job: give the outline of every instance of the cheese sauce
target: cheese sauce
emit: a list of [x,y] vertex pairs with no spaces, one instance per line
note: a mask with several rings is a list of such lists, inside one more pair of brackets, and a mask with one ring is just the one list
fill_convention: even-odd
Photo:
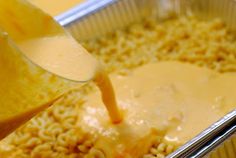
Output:
[[[116,102],[116,98],[110,80],[97,61],[70,37],[66,36],[58,36],[54,37],[47,37],[35,39],[18,43],[19,47],[25,54],[29,58],[43,68],[60,76],[68,78],[75,81],[82,81],[90,80],[93,75],[93,80],[96,84],[101,92],[96,91],[87,96],[85,104],[77,109],[79,117],[78,125],[86,131],[98,137],[108,138],[117,150],[127,149],[131,148],[140,142],[142,143],[149,140],[151,131],[154,129],[165,131],[164,139],[169,142],[178,145],[183,144],[199,133],[232,109],[236,103],[236,86],[234,82],[236,79],[236,73],[230,73],[220,74],[212,70],[178,62],[164,62],[149,64],[138,68],[126,76],[112,75],[111,79],[117,94],[118,105],[121,107],[124,119],[121,123],[122,118]],[[145,152],[135,155],[137,156],[141,155]],[[115,125],[112,123],[120,123]]]
[[60,36],[39,38],[31,40],[19,42],[18,45],[24,54],[35,63],[47,70],[60,76],[76,81],[90,81],[94,76],[94,80],[100,89],[102,93],[102,98],[105,104],[110,116],[113,123],[117,123],[121,121],[121,116],[117,107],[116,100],[112,86],[112,85],[108,77],[101,67],[97,60],[90,55],[84,48],[77,43],[71,37],[64,35]]
[[30,40],[22,41],[18,42],[19,47],[25,55],[35,63],[45,69],[60,76],[76,81],[86,81],[91,79],[97,70],[99,66],[98,62],[81,46],[74,40],[70,37],[65,35],[60,35],[62,36],[57,36],[38,38]]
[[40,8],[46,12],[53,16],[59,15],[59,14],[64,12],[72,8],[82,2],[86,0],[29,0],[31,3]]
[[236,73],[229,73],[221,74],[205,68],[201,68],[190,64],[186,64],[179,62],[159,62],[161,63],[149,64],[138,68],[127,76],[112,75],[111,80],[116,91],[118,103],[122,110],[124,115],[123,122],[115,126],[109,123],[109,119],[106,115],[100,97],[100,93],[97,91],[87,96],[85,104],[78,109],[80,116],[80,120],[78,120],[78,125],[88,132],[97,135],[111,138],[116,146],[121,143],[125,147],[130,142],[134,142],[146,136],[153,129],[161,129],[166,132],[164,139],[169,142],[178,145],[185,143],[235,107],[236,103],[236,86],[235,82],[236,78]]

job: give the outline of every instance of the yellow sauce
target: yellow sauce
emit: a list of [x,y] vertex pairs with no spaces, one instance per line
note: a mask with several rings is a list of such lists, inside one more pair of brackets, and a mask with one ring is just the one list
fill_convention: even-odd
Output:
[[72,38],[70,36],[62,35],[61,36],[57,36],[38,38],[30,40],[22,41],[18,42],[19,47],[25,55],[35,63],[47,70],[60,76],[76,81],[86,81],[91,79],[95,73],[99,65],[97,61],[88,53],[83,53],[87,51],[81,46]]
[[109,123],[109,117],[106,116],[106,112],[103,108],[103,104],[101,101],[99,92],[97,91],[87,96],[85,104],[78,109],[80,117],[77,124],[86,131],[98,136],[107,137],[119,148],[123,145],[126,149],[129,141],[134,143],[149,134],[151,129],[163,129],[166,133],[164,139],[169,142],[175,144],[182,144],[189,140],[234,108],[236,101],[236,86],[235,82],[236,78],[236,73],[230,73],[220,74],[212,70],[178,62],[159,62],[161,63],[149,64],[138,68],[127,76],[112,75],[111,80],[116,91],[118,103],[124,113],[124,118],[123,122],[115,126]]
[[119,111],[116,99],[115,92],[114,92],[112,84],[109,77],[108,76],[105,72],[104,70],[100,69],[97,73],[97,74],[94,78],[94,80],[93,80],[100,90],[101,91],[102,99],[102,100],[106,107],[110,117],[112,121],[112,123],[119,123],[122,121],[122,117],[120,111]]
[[[63,28],[53,20],[53,18],[45,14],[38,9],[33,7],[27,2],[23,0],[12,0],[10,1],[0,1],[0,30],[0,42],[1,46],[0,51],[0,64],[2,68],[0,75],[1,80],[0,89],[0,99],[1,103],[0,112],[0,139],[1,139],[44,109],[52,105],[55,100],[62,96],[62,93],[72,86],[76,86],[83,82],[92,80],[95,75],[95,80],[103,93],[103,99],[111,117],[113,123],[121,122],[121,117],[119,113],[111,83],[106,75],[102,70],[96,60],[81,46],[69,35],[65,32]],[[63,1],[43,1],[48,4],[52,3],[61,6],[74,5],[77,1]],[[33,64],[36,64],[54,74],[47,73],[39,67]],[[57,76],[59,76],[78,82],[70,82]],[[24,57],[31,58],[32,63]],[[110,92],[105,94],[105,91]]]
[[72,8],[82,2],[86,0],[29,0],[31,3],[40,8],[46,12],[53,16],[59,15],[59,14],[64,12]]
[[90,77],[95,77],[94,80],[100,89],[102,93],[102,99],[109,113],[111,119],[113,123],[117,123],[121,121],[121,116],[119,112],[111,82],[106,74],[103,70],[98,62],[88,53],[87,53],[85,49],[77,43],[69,36],[63,35],[60,36],[46,37],[30,40],[19,42],[18,45],[24,54],[35,63],[47,70],[60,76],[76,81],[87,81],[93,78]]
[[[152,136],[160,133],[151,132],[156,129],[165,131],[165,140],[174,144],[182,144],[189,140],[218,119],[231,110],[236,103],[236,86],[234,82],[236,79],[236,74],[232,73],[220,74],[211,70],[177,62],[165,62],[145,65],[135,70],[127,76],[113,75],[110,82],[109,77],[105,74],[99,63],[89,54],[69,36],[63,35],[52,37],[45,37],[22,41],[17,43],[22,52],[30,59],[46,70],[74,81],[87,81],[93,79],[100,90],[101,94],[97,91],[87,96],[85,104],[78,109],[79,120],[77,125],[95,136],[109,140],[117,153],[121,153],[125,150],[134,148],[140,141],[142,145],[148,141],[147,145],[150,144]],[[55,6],[55,1],[31,1],[48,12],[52,15],[57,15],[78,3],[78,1],[57,1]],[[121,107],[124,117],[123,123],[122,118],[117,105]],[[117,93],[115,97],[111,82],[113,82]],[[141,156],[145,152],[132,155],[137,157]],[[10,121],[20,124],[22,120],[18,119],[19,123],[13,119]],[[6,125],[6,130],[13,130]],[[44,5],[50,8],[42,7]],[[121,123],[115,125],[112,123]],[[115,98],[117,97],[118,105]]]

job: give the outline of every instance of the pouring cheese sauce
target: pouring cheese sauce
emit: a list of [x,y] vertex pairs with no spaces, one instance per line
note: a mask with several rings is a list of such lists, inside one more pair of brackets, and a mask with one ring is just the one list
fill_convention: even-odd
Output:
[[137,69],[127,76],[114,75],[110,77],[116,91],[118,103],[124,114],[124,121],[116,126],[109,124],[109,117],[104,117],[106,112],[103,108],[103,104],[100,99],[100,93],[97,91],[87,96],[85,104],[79,110],[80,120],[78,120],[78,125],[83,127],[84,130],[93,134],[110,138],[115,145],[121,144],[126,147],[128,142],[133,141],[145,137],[149,133],[151,129],[162,129],[165,133],[164,139],[170,143],[180,145],[186,142],[195,136],[214,122],[224,116],[227,112],[231,111],[236,103],[236,86],[234,82],[236,79],[236,73],[229,73],[221,74],[205,68],[201,68],[194,65],[171,61],[169,62],[164,62],[148,64]]
[[117,123],[121,121],[121,117],[120,113],[116,104],[116,99],[114,93],[113,88],[108,76],[103,70],[100,64],[88,53],[87,53],[85,49],[73,40],[70,36],[62,35],[63,36],[58,36],[39,38],[31,40],[22,41],[17,44],[24,54],[35,63],[47,70],[60,76],[76,81],[86,81],[90,80],[94,75],[94,81],[100,89],[102,93],[102,99],[109,113],[112,122]]
[[[153,136],[163,136],[164,140],[174,144],[181,145],[196,135],[235,107],[236,101],[236,87],[235,83],[236,77],[236,73],[230,73],[220,74],[211,70],[194,66],[190,64],[186,64],[178,62],[162,62],[149,64],[139,67],[127,76],[121,76],[113,74],[110,80],[98,62],[88,53],[69,36],[64,35],[60,35],[53,37],[44,37],[35,39],[30,38],[42,35],[52,35],[64,33],[63,29],[53,22],[51,18],[31,8],[23,1],[1,1],[1,16],[7,18],[1,18],[1,27],[5,28],[15,41],[26,39],[30,40],[21,41],[17,43],[22,52],[34,63],[51,72],[74,81],[84,81],[93,80],[100,90],[93,91],[87,96],[84,104],[76,109],[79,116],[77,122],[78,126],[95,138],[101,139],[101,145],[109,144],[108,151],[115,152],[109,157],[120,158],[125,157],[123,153],[131,153],[126,157],[140,157],[149,151]],[[38,104],[35,96],[38,92],[21,95],[15,95],[23,91],[16,86],[19,85],[24,88],[24,92],[31,92],[29,87],[22,84],[21,80],[17,80],[20,82],[6,84],[3,82],[2,87],[3,101],[5,96],[12,95],[13,99],[6,97],[6,100],[14,100],[9,104],[5,104],[2,108],[3,113],[13,114],[10,121],[0,123],[1,127],[7,126],[7,128],[1,128],[0,138],[4,137],[21,124],[28,120],[37,113],[50,105],[53,100],[42,107],[34,109],[15,118],[14,112],[19,112],[16,107],[20,105],[20,108],[26,108],[27,99],[23,98],[27,96],[36,100],[35,102],[29,102],[28,108]],[[72,0],[68,1],[62,0],[55,1],[41,0],[31,0],[32,3],[40,7],[53,16],[65,11],[81,1],[82,0]],[[11,78],[13,82],[15,78],[3,74],[13,74],[14,70],[20,63],[13,68],[5,70],[13,70],[5,72],[3,67],[1,75],[5,77],[5,81]],[[12,56],[6,56],[6,62],[11,61],[9,65],[13,62],[14,52]],[[115,96],[111,81],[113,82],[117,95]],[[27,79],[27,73],[20,73],[21,78],[24,74]],[[12,93],[5,92],[4,89],[12,91]],[[37,23],[32,22],[37,16]],[[8,50],[6,53],[16,50]],[[2,39],[6,40],[5,34]],[[7,107],[13,103],[14,106]],[[14,99],[14,95],[19,96]],[[164,131],[160,133],[155,131]],[[13,8],[10,6],[17,6]],[[4,114],[1,119],[5,117]]]
[[[42,67],[61,76],[75,80],[81,80],[81,76],[89,78],[95,74],[94,80],[101,92],[97,91],[87,96],[85,104],[78,109],[79,120],[78,125],[86,131],[97,136],[108,138],[117,150],[121,148],[125,149],[129,148],[147,136],[152,129],[162,129],[165,133],[165,140],[174,144],[182,144],[189,140],[232,109],[232,106],[236,104],[236,86],[234,82],[236,79],[236,73],[231,73],[221,74],[205,68],[201,68],[188,64],[177,62],[164,62],[149,64],[136,69],[130,74],[126,76],[112,75],[111,79],[114,85],[117,95],[117,101],[122,110],[124,119],[121,123],[122,118],[116,102],[116,100],[112,86],[108,76],[104,72],[95,59],[89,58],[90,54],[81,53],[83,48],[70,38],[66,36],[58,36],[56,37],[50,37],[35,39],[18,43],[20,48],[28,58]],[[92,72],[91,69],[86,69],[87,65],[93,66],[96,72]],[[113,123],[120,123],[115,125]],[[105,103],[106,109],[104,108]]]

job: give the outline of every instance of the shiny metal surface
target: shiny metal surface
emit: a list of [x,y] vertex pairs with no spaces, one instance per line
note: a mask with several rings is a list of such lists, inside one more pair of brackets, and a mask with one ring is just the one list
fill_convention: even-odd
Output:
[[236,157],[236,125],[235,125],[223,132],[219,135],[212,141],[211,141],[205,146],[200,150],[199,150],[193,155],[196,157],[203,157],[204,155],[204,158],[232,158]]
[[233,111],[226,115],[221,119],[205,130],[197,136],[191,140],[174,152],[167,157],[168,158],[174,158],[193,157],[201,157],[205,156],[212,151],[213,150],[219,145],[226,140],[231,138],[231,137],[236,131],[236,110]]
[[100,35],[114,31],[116,29],[124,27],[138,21],[140,21],[144,18],[151,16],[156,16],[157,19],[162,20],[168,18],[172,16],[180,15],[181,16],[194,14],[196,16],[203,19],[209,19],[217,17],[223,19],[228,27],[233,31],[236,31],[236,0],[89,0],[74,8],[54,18],[59,22],[59,23],[67,28],[77,40],[81,41],[91,39],[100,36]]
[[[54,18],[62,25],[65,26],[70,33],[79,41],[88,40],[124,27],[136,22],[140,21],[144,18],[151,16],[155,16],[159,20],[164,20],[174,16],[180,16],[193,15],[205,20],[213,18],[221,18],[225,23],[228,28],[232,31],[236,31],[236,0],[91,0],[66,12]],[[228,147],[236,152],[236,145],[235,134],[236,109],[230,113],[184,145],[167,157],[170,158],[199,157],[222,158],[222,153],[228,153]],[[228,154],[230,158],[236,158],[236,155],[232,155]],[[225,143],[230,142],[229,145],[225,145]],[[234,141],[230,139],[234,137]]]

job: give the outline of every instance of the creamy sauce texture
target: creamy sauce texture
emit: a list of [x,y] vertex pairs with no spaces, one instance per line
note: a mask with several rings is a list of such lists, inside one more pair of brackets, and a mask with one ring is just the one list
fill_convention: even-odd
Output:
[[[0,87],[0,100],[1,104],[0,109],[0,139],[1,139],[41,111],[48,107],[72,86],[80,87],[81,83],[70,83],[65,80],[44,71],[40,68],[27,61],[23,54],[19,51],[18,44],[24,51],[26,56],[30,57],[34,62],[37,61],[40,66],[50,71],[59,75],[65,75],[69,78],[73,76],[75,69],[77,69],[77,77],[70,80],[88,81],[94,73],[94,68],[97,68],[95,60],[88,53],[84,53],[83,48],[68,34],[64,30],[60,25],[55,22],[51,16],[44,14],[41,10],[36,8],[24,0],[4,0],[0,2],[0,53],[0,78],[1,82]],[[60,0],[48,0],[44,3],[49,3],[60,4]],[[65,0],[63,6],[65,6],[71,2]],[[73,65],[70,63],[75,63],[77,61],[77,65]],[[57,37],[49,37],[57,35]],[[33,38],[38,38],[40,39],[31,39]],[[64,61],[59,59],[66,59]],[[65,67],[69,68],[67,71]],[[45,36],[45,38],[39,38]]]
[[34,62],[46,70],[63,77],[75,81],[88,81],[94,78],[94,81],[102,92],[102,99],[107,109],[112,122],[115,123],[119,123],[122,119],[117,105],[115,96],[113,88],[109,78],[95,58],[92,57],[82,46],[77,43],[69,36],[64,35],[62,36],[44,37],[26,41],[19,42],[19,47],[26,56]]
[[82,2],[86,0],[30,0],[30,2],[43,10],[53,16],[59,15],[59,14],[64,12],[72,8]]
[[60,36],[46,37],[23,41],[19,42],[18,45],[24,54],[35,63],[47,70],[53,73],[75,81],[87,81],[91,79],[94,75],[99,67],[99,63],[81,46],[72,38],[65,35]]
[[[97,61],[81,46],[74,41],[70,36],[64,35],[58,36],[46,37],[23,41],[17,43],[24,55],[43,68],[60,76],[76,81],[87,81],[92,79],[98,87],[100,91],[95,91],[88,95],[84,104],[77,109],[79,116],[78,125],[88,132],[99,138],[106,138],[118,153],[122,153],[125,149],[136,150],[136,144],[141,144],[146,143],[146,150],[151,141],[151,137],[158,134],[151,132],[156,129],[165,133],[164,140],[177,145],[185,143],[235,107],[236,103],[236,85],[234,82],[236,79],[236,73],[227,73],[221,74],[211,70],[179,62],[163,62],[147,64],[136,69],[126,76],[116,75],[111,75],[111,81]],[[143,155],[145,151],[139,150],[142,151],[134,156],[138,156]],[[116,91],[116,97],[112,86],[112,82]],[[119,111],[118,104],[121,109]]]
[[[164,62],[148,64],[138,68],[126,76],[112,75],[111,79],[106,75],[97,61],[70,37],[63,35],[62,36],[38,38],[18,43],[19,47],[26,56],[45,69],[60,76],[76,81],[86,81],[95,77],[93,80],[102,92],[96,91],[87,96],[85,104],[78,109],[79,120],[77,125],[95,136],[108,138],[117,149],[117,150],[129,148],[147,136],[154,129],[165,131],[164,139],[171,143],[180,145],[186,142],[192,138],[228,112],[233,109],[236,103],[236,86],[234,82],[236,79],[236,73],[230,73],[220,74],[208,69],[178,62]],[[121,123],[122,117],[118,108],[117,103],[121,108],[124,119]],[[111,81],[114,85],[117,95],[115,96],[112,86]],[[120,123],[115,125],[112,123]]]
[[118,108],[118,107],[114,90],[111,82],[109,77],[105,72],[104,70],[100,69],[101,70],[96,72],[98,73],[95,75],[93,82],[94,81],[97,86],[100,90],[101,92],[101,96],[102,100],[105,105],[112,123],[120,123],[122,120],[122,116]]
[[140,139],[148,134],[151,129],[161,129],[166,132],[164,139],[169,142],[175,144],[182,144],[189,140],[234,108],[236,104],[236,87],[235,83],[236,77],[236,73],[229,73],[221,74],[205,68],[201,68],[193,65],[176,62],[159,62],[161,63],[149,64],[138,68],[127,76],[112,75],[111,80],[116,91],[118,103],[123,112],[124,118],[123,122],[115,126],[109,123],[109,119],[104,111],[99,92],[94,92],[87,96],[85,104],[78,109],[80,116],[80,120],[78,120],[78,125],[83,127],[87,131],[95,135],[103,136],[111,138],[114,142],[113,143],[117,145],[123,142],[123,146],[126,146],[128,142]]

